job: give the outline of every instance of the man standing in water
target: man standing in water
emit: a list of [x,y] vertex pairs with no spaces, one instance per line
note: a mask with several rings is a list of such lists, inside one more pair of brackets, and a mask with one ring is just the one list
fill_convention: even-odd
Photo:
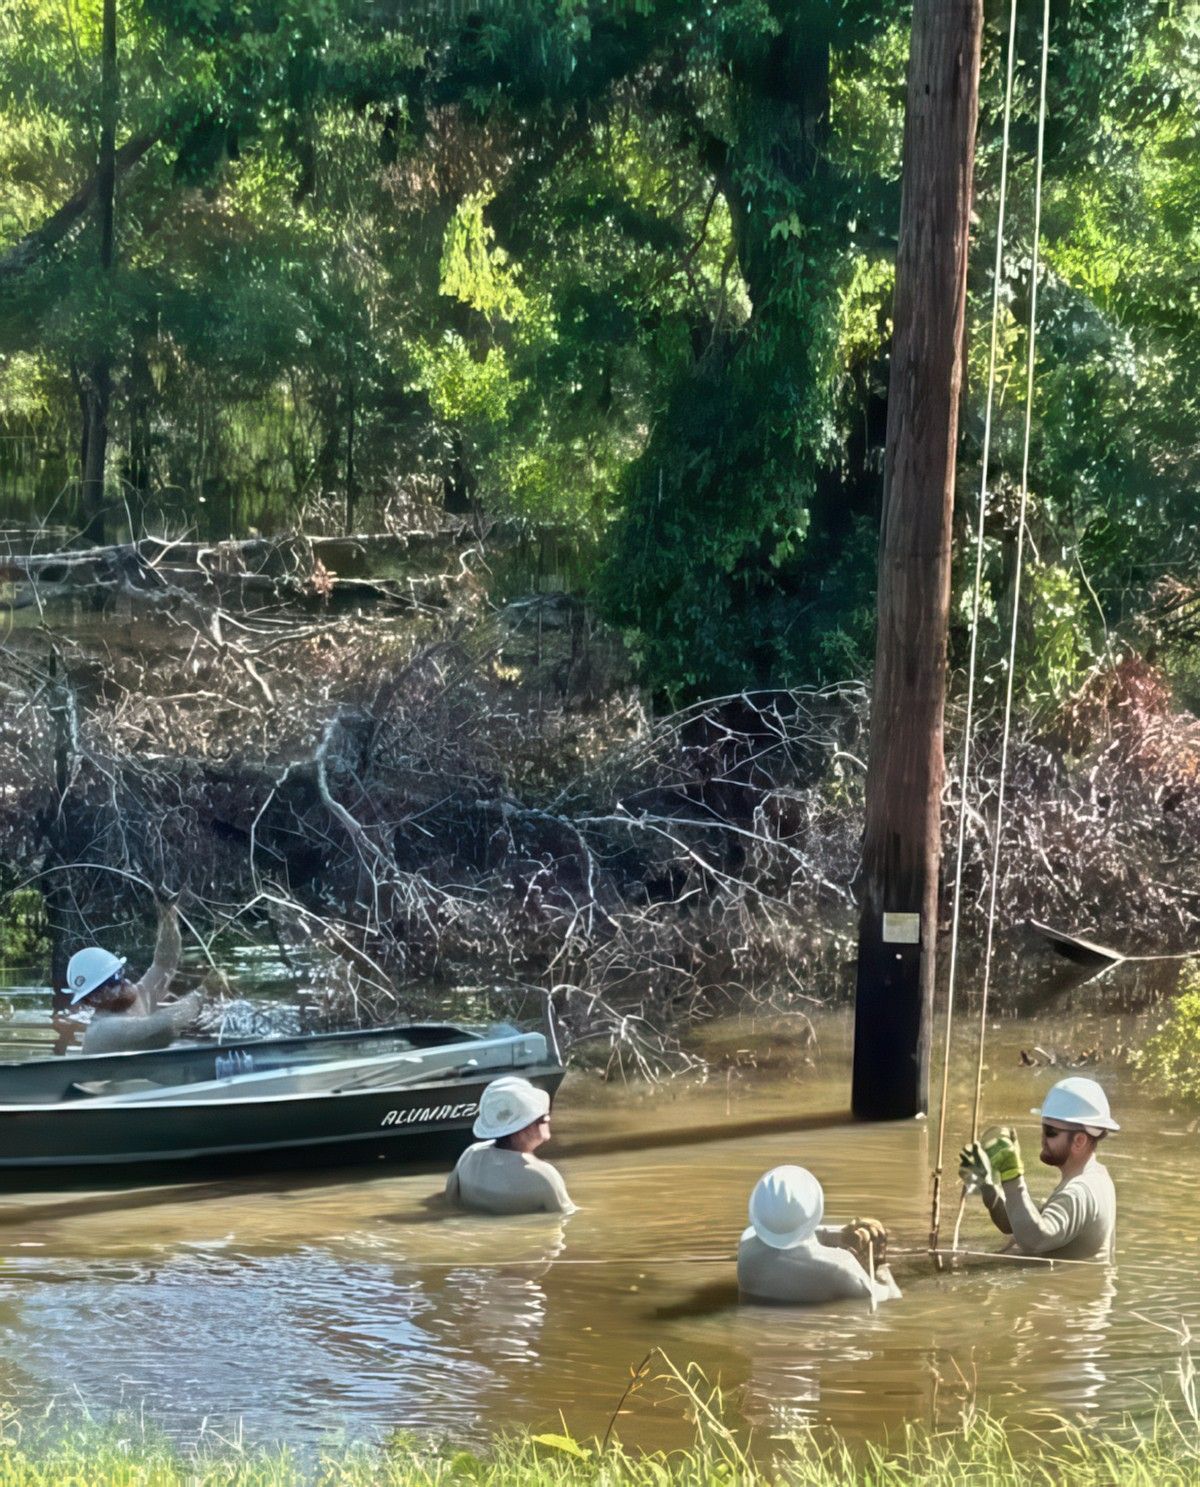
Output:
[[875,1302],[899,1298],[901,1294],[886,1263],[886,1229],[874,1219],[855,1220],[841,1228],[823,1227],[824,1197],[820,1182],[807,1169],[787,1164],[768,1171],[756,1184],[749,1202],[750,1227],[743,1233],[737,1255],[738,1290],[745,1301],[784,1304],[813,1304],[854,1297]]
[[463,1153],[447,1181],[444,1194],[452,1203],[471,1210],[501,1215],[542,1212],[571,1213],[576,1209],[556,1168],[533,1155],[550,1137],[550,1098],[547,1093],[519,1076],[503,1076],[488,1084],[482,1094],[472,1133],[480,1139]]
[[95,1012],[82,1040],[83,1055],[162,1049],[168,1047],[197,1015],[202,999],[197,990],[174,1002],[159,1004],[178,967],[182,949],[175,895],[158,895],[158,929],[153,964],[135,984],[125,974],[126,959],[96,946],[77,951],[68,962],[66,987],[71,1007],[87,1006]]
[[1042,1142],[1039,1160],[1061,1172],[1059,1184],[1039,1210],[1027,1189],[1019,1144],[1012,1128],[1004,1127],[984,1145],[976,1140],[960,1152],[960,1176],[978,1185],[992,1221],[1001,1232],[1012,1236],[1015,1253],[1075,1260],[1110,1262],[1114,1259],[1116,1207],[1114,1186],[1107,1170],[1096,1158],[1096,1148],[1109,1132],[1119,1130],[1102,1087],[1090,1078],[1072,1077],[1053,1085],[1040,1110]]

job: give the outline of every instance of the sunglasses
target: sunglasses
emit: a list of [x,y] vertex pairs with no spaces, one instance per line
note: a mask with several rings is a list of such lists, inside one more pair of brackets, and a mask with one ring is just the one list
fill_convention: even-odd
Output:
[[1059,1128],[1050,1126],[1043,1124],[1041,1130],[1044,1139],[1051,1140],[1063,1135],[1069,1135],[1072,1133],[1066,1128]]

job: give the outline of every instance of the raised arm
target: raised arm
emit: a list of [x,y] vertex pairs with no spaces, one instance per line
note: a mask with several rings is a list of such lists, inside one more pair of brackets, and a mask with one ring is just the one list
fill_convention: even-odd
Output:
[[[1039,1211],[1025,1184],[1023,1163],[1016,1133],[1009,1127],[1000,1127],[988,1141],[985,1149],[990,1169],[990,1180],[1001,1184],[1005,1211],[1010,1232],[1021,1250],[1029,1255],[1043,1255],[1059,1250],[1078,1236],[1090,1216],[1091,1208],[1090,1194],[1085,1186],[1072,1182],[1057,1190]],[[994,1221],[1001,1228],[997,1213],[988,1205]]]
[[976,1186],[994,1226],[1002,1233],[1008,1235],[1012,1233],[1002,1193],[987,1152],[980,1141],[973,1140],[962,1148],[959,1154],[959,1174],[964,1184]]
[[136,985],[136,1011],[144,1015],[151,1013],[157,1008],[159,999],[168,988],[178,968],[182,951],[182,944],[176,907],[173,900],[160,902],[157,935],[153,963]]

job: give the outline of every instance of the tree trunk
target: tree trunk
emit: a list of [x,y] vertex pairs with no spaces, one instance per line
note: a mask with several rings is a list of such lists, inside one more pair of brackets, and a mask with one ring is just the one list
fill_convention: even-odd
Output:
[[800,208],[809,215],[803,227],[819,226],[828,217],[828,147],[830,132],[831,47],[827,37],[797,28],[781,32],[759,56],[738,61],[733,68],[736,104],[734,141],[728,148],[712,144],[717,159],[716,178],[730,213],[734,251],[750,296],[753,318],[771,305],[794,257],[794,249],[757,196],[765,169],[799,190]]
[[[46,866],[59,866],[73,860],[72,854],[81,845],[77,839],[76,813],[68,795],[74,756],[73,697],[70,680],[60,663],[57,653],[52,650],[49,660],[50,685],[49,689],[50,711],[53,727],[53,750],[56,801],[54,811],[46,816],[42,828],[47,849]],[[50,983],[57,999],[65,990],[72,903],[71,886],[67,873],[55,872],[48,875],[43,893],[51,950]]]
[[[136,344],[131,359],[125,389],[128,446],[124,474],[141,512],[150,493],[153,479],[153,408],[155,396],[155,385],[146,349],[154,340],[153,326],[138,327]],[[136,531],[130,535],[136,539]]]
[[108,417],[111,394],[111,375],[107,357],[100,357],[91,367],[85,379],[84,406],[85,427],[83,438],[82,497],[83,532],[89,541],[97,546],[104,543],[106,532],[104,491],[108,433]]
[[469,461],[466,447],[461,435],[456,432],[452,437],[452,450],[449,464],[443,475],[443,506],[446,513],[452,515],[471,515],[475,508],[474,494],[476,482]]
[[913,1117],[927,1109],[930,1038],[935,969],[941,826],[940,803],[944,775],[943,724],[954,486],[970,210],[979,81],[982,0],[914,0],[885,461],[885,490],[879,561],[877,637],[863,858],[852,1105],[856,1115],[876,1119]]
[[[104,0],[102,25],[101,112],[97,176],[97,207],[99,234],[99,261],[102,277],[102,292],[107,299],[111,285],[115,238],[115,210],[117,91],[117,53],[116,0]],[[83,437],[82,501],[85,535],[95,544],[105,541],[105,484],[109,412],[112,385],[110,349],[103,346],[97,353],[85,377],[85,429]]]
[[[0,257],[0,285],[19,276],[37,264],[66,238],[86,215],[96,201],[99,184],[95,171],[82,186],[38,227],[7,248]],[[114,172],[118,177],[133,169],[159,140],[159,132],[150,132],[130,139],[115,153]]]
[[347,400],[347,437],[345,471],[345,504],[344,527],[346,535],[353,534],[356,509],[355,471],[354,461],[355,451],[355,395],[356,391],[352,362],[348,377]]

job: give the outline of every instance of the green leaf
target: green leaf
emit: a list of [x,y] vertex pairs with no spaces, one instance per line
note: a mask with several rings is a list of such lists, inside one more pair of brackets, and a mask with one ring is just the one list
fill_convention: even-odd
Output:
[[530,1437],[534,1443],[548,1447],[581,1460],[589,1460],[593,1454],[590,1449],[582,1446],[569,1436],[557,1434],[540,1434]]

